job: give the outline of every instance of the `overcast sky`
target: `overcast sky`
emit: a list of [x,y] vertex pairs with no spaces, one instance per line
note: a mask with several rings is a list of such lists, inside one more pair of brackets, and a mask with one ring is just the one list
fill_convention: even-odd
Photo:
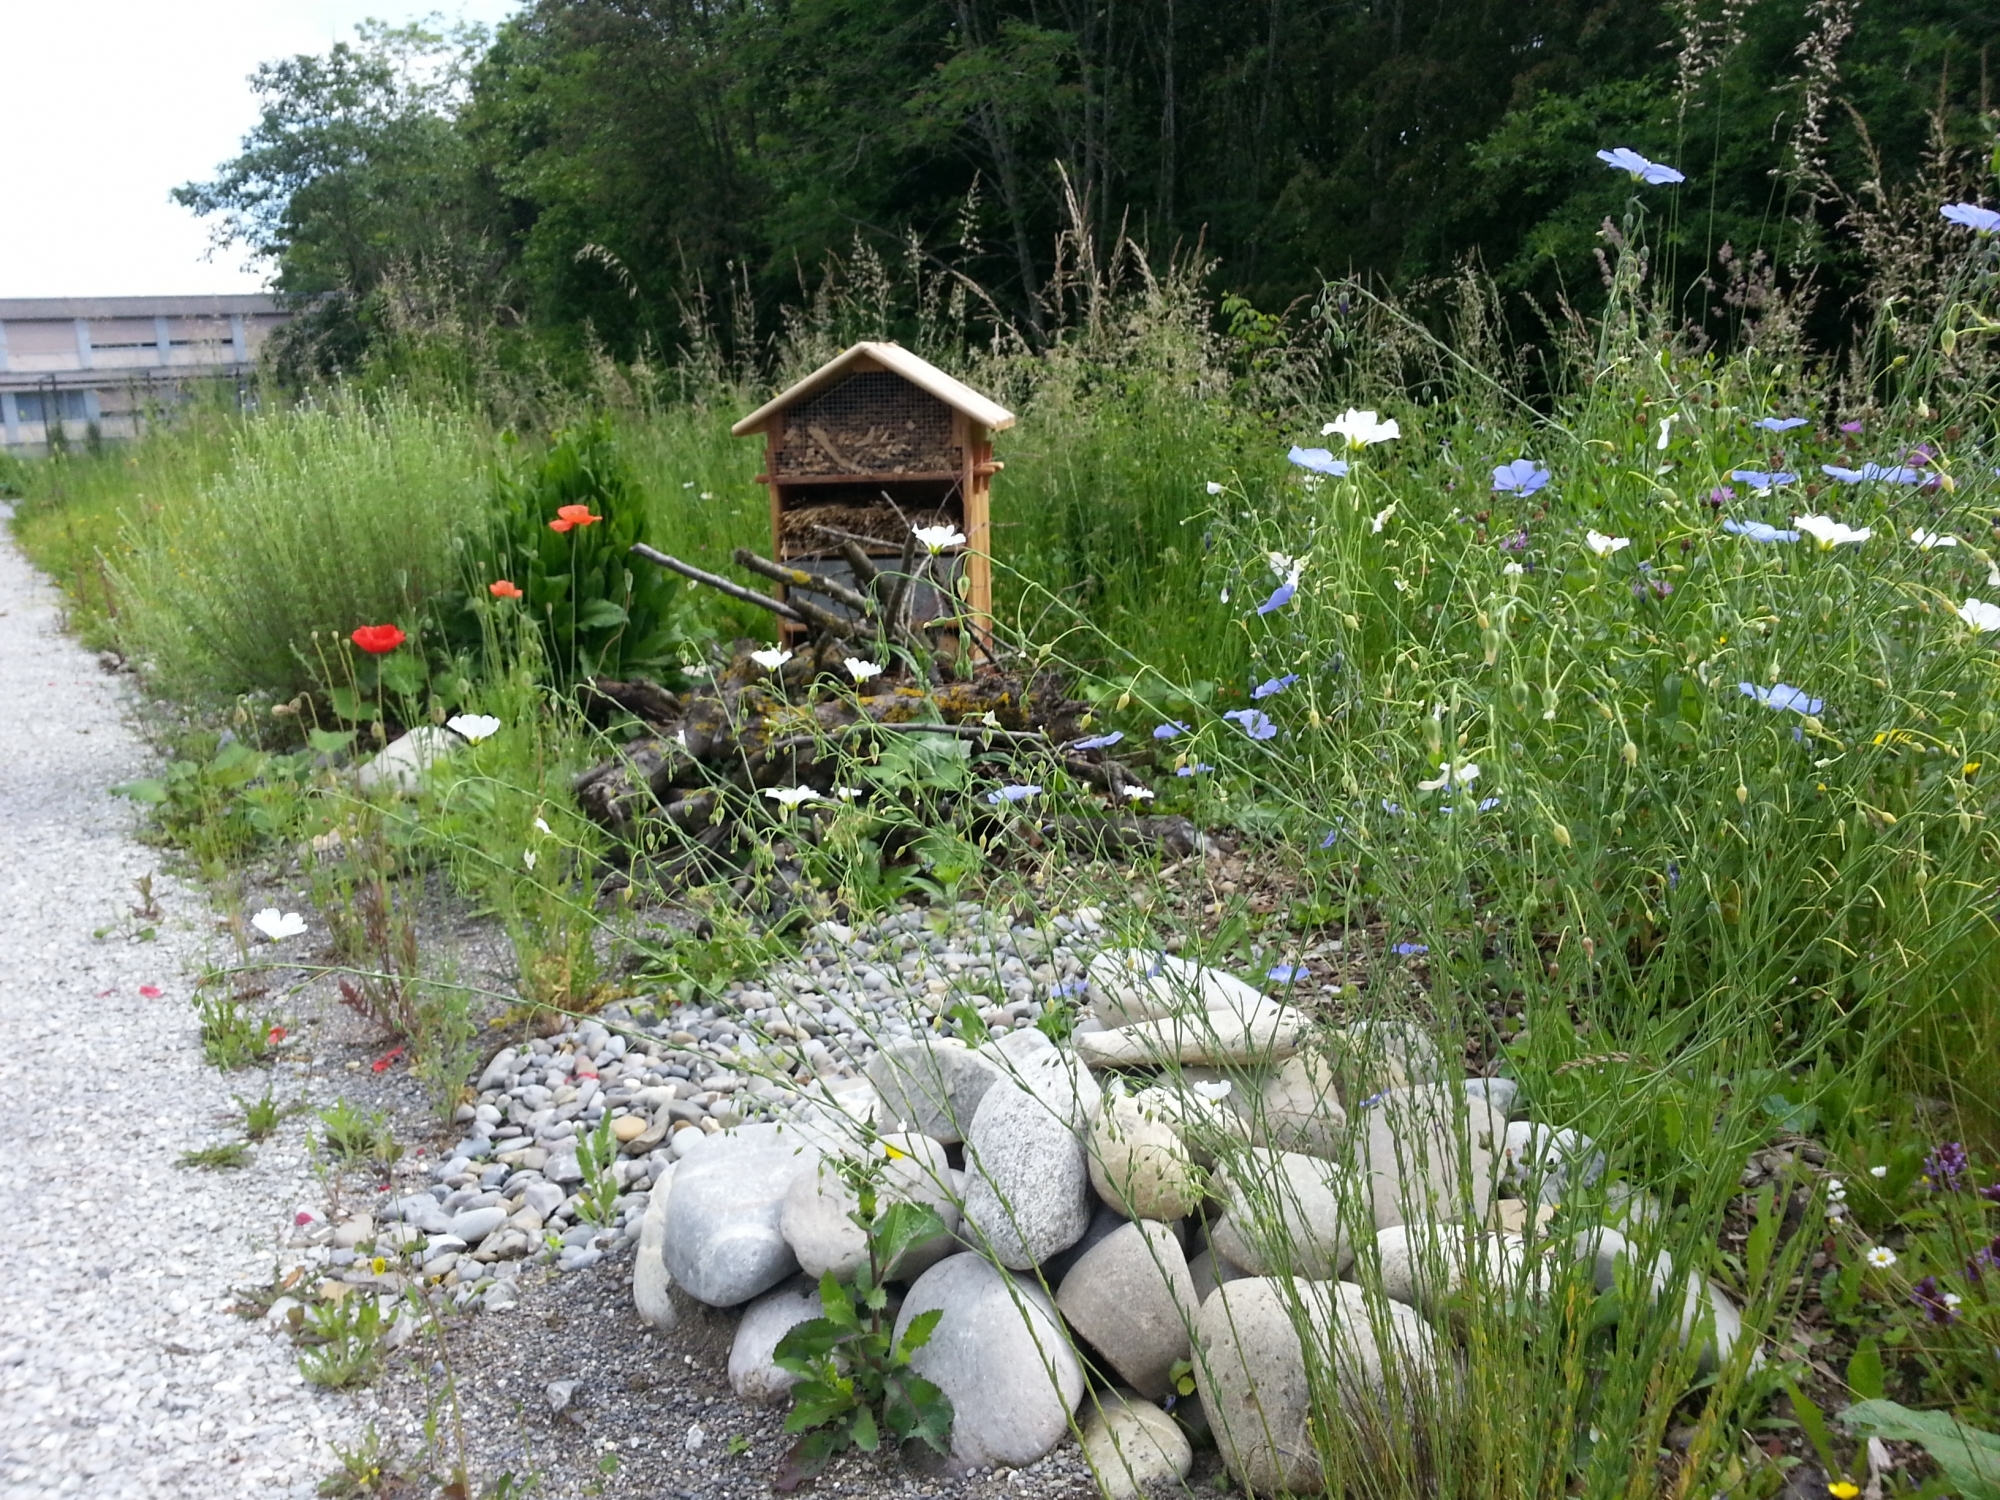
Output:
[[518,8],[517,0],[156,0],[97,0],[86,7],[7,0],[0,4],[0,140],[6,143],[0,175],[0,297],[212,293],[262,290],[264,273],[231,250],[208,257],[208,228],[167,197],[174,185],[211,176],[219,163],[235,154],[257,111],[247,78],[259,62],[304,52],[322,52],[369,16],[401,24],[433,12],[493,24]]

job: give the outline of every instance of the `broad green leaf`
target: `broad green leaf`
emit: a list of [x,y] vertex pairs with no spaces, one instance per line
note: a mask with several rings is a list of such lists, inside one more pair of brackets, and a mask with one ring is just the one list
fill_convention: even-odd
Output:
[[112,794],[128,798],[134,801],[149,804],[164,804],[168,798],[168,789],[165,781],[159,778],[146,778],[116,785],[111,788]]
[[850,1425],[850,1437],[855,1446],[864,1452],[873,1453],[879,1445],[880,1437],[873,1414],[866,1405],[860,1405],[856,1410]]
[[1841,1468],[1825,1418],[1819,1407],[1794,1384],[1788,1381],[1784,1388],[1792,1403],[1801,1430],[1813,1448],[1826,1474],[1833,1475],[1840,1473]]
[[929,1341],[942,1315],[942,1309],[932,1309],[919,1314],[912,1319],[901,1338],[898,1350],[899,1359],[906,1360],[911,1354],[920,1349]]
[[323,755],[333,755],[347,749],[356,738],[356,731],[337,731],[314,729],[308,733],[309,745],[314,752]]
[[880,1262],[886,1266],[894,1266],[911,1247],[945,1233],[944,1223],[936,1211],[927,1205],[899,1201],[890,1205],[877,1222],[875,1233]]
[[592,601],[578,612],[577,625],[583,628],[603,628],[627,623],[628,615],[623,606],[609,599],[600,598]]
[[851,1393],[815,1381],[806,1381],[793,1388],[794,1406],[786,1421],[785,1430],[794,1433],[820,1427],[847,1414],[855,1405]]
[[1859,1396],[1868,1400],[1878,1400],[1883,1397],[1885,1388],[1884,1366],[1878,1343],[1874,1338],[1863,1338],[1848,1363],[1846,1373],[1847,1384]]
[[1887,1400],[1870,1399],[1846,1408],[1837,1415],[1843,1424],[1863,1434],[1920,1444],[1939,1466],[1962,1500],[2000,1500],[2000,1436],[1969,1426],[1944,1412],[1915,1410]]

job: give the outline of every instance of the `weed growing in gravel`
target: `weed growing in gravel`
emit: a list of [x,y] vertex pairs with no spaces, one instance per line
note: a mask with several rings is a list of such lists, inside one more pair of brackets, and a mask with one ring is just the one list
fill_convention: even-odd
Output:
[[375,1423],[365,1425],[360,1441],[352,1446],[332,1444],[334,1454],[341,1467],[338,1471],[321,1479],[315,1493],[327,1500],[367,1500],[400,1493],[417,1485],[418,1479],[407,1471],[394,1438],[384,1441]]
[[612,1132],[612,1119],[607,1111],[594,1130],[578,1139],[577,1159],[584,1180],[578,1191],[578,1210],[581,1217],[590,1224],[604,1226],[614,1222],[621,1190],[614,1170],[619,1158],[619,1144]]
[[400,1313],[392,1311],[385,1317],[374,1298],[358,1293],[307,1310],[300,1338],[306,1347],[297,1364],[307,1382],[329,1388],[346,1388],[371,1382],[380,1371],[385,1352],[383,1341]]
[[283,1029],[272,1016],[254,1014],[246,1001],[232,994],[197,996],[195,1001],[204,1056],[212,1066],[229,1071],[265,1061],[283,1035]]
[[338,1166],[355,1167],[370,1165],[385,1167],[401,1157],[403,1148],[395,1140],[385,1113],[381,1111],[362,1111],[343,1098],[316,1114],[321,1126],[319,1137],[322,1147]]
[[261,1141],[273,1134],[287,1114],[296,1112],[297,1106],[288,1108],[277,1103],[272,1090],[268,1087],[258,1100],[248,1100],[241,1096],[232,1096],[241,1113],[246,1136],[252,1141]]
[[249,1146],[243,1142],[230,1142],[183,1152],[176,1160],[176,1167],[214,1171],[236,1169],[247,1165],[249,1158]]

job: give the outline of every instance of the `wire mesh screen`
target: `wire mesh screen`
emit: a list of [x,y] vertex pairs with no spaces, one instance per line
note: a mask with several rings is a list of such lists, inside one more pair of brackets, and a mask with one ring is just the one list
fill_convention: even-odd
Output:
[[964,461],[960,447],[952,441],[952,408],[893,373],[879,371],[861,373],[786,412],[783,443],[777,455],[777,472],[784,475],[896,474],[956,472]]

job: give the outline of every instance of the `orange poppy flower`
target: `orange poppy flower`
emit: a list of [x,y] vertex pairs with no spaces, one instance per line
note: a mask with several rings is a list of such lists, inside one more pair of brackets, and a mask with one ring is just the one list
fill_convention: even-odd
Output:
[[523,591],[509,580],[502,578],[489,585],[489,592],[495,598],[516,599],[523,597]]
[[407,636],[394,623],[380,625],[362,626],[352,632],[351,639],[358,648],[371,655],[382,655],[393,651],[405,642]]
[[601,516],[591,514],[587,505],[573,504],[559,507],[556,519],[549,522],[550,529],[562,534],[577,526],[587,526],[603,520]]

